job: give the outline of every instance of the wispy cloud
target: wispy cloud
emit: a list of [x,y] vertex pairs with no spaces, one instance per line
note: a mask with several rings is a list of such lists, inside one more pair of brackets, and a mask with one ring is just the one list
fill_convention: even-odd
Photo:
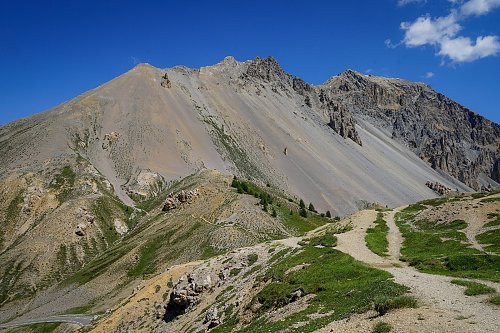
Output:
[[434,77],[435,75],[434,73],[429,71],[430,72],[426,72],[424,76],[424,77],[429,79],[430,78]]
[[427,0],[398,0],[398,6],[402,7],[411,4],[423,4],[427,3]]
[[[437,55],[447,58],[456,63],[467,62],[473,61],[500,53],[500,43],[498,37],[493,35],[482,36],[478,36],[474,42],[470,37],[459,36],[459,32],[464,28],[461,23],[465,18],[483,16],[496,8],[500,7],[500,0],[470,0],[466,1],[454,0],[448,0],[453,5],[448,15],[434,18],[432,18],[429,14],[419,17],[414,22],[402,22],[400,27],[404,32],[404,37],[402,43],[407,47],[417,47],[427,45],[434,45],[438,50]],[[394,46],[390,41],[385,44],[389,47]]]
[[384,41],[384,45],[385,44],[387,48],[395,48],[399,46],[400,44],[401,43],[395,44],[393,44],[391,40],[392,39],[387,39]]

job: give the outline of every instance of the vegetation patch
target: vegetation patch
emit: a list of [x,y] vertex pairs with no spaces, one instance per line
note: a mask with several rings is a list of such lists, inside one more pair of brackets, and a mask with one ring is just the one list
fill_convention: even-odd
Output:
[[[255,319],[249,326],[241,328],[241,332],[279,331],[289,327],[295,323],[302,322],[307,323],[301,327],[301,332],[311,332],[325,326],[333,320],[344,318],[355,313],[362,313],[372,308],[376,299],[385,296],[387,301],[392,300],[399,305],[405,302],[396,302],[397,298],[404,295],[408,289],[393,282],[389,273],[368,266],[341,252],[329,247],[316,247],[308,245],[298,251],[280,260],[269,269],[263,278],[267,284],[256,297],[255,301],[261,304],[258,315],[283,306],[293,302],[292,293],[299,291],[303,295],[314,295],[306,309],[291,315],[278,322],[268,322],[262,317]],[[312,319],[307,315],[318,313],[333,313],[320,318]],[[297,272],[289,269],[305,262],[310,264]]]
[[495,229],[493,230],[487,231],[476,236],[476,240],[480,243],[486,246],[482,247],[489,252],[500,253],[500,227],[499,229]]
[[444,197],[439,197],[441,198],[437,198],[425,200],[420,202],[421,205],[431,206],[436,207],[448,202],[448,198]]
[[500,224],[500,214],[494,213],[490,213],[487,215],[490,220],[491,218],[491,221],[490,221],[483,226],[485,227],[490,227],[499,226]]
[[365,237],[365,241],[367,246],[371,251],[380,256],[387,256],[389,243],[388,242],[387,237],[389,229],[383,217],[383,213],[377,212],[377,217],[375,222],[376,226],[368,229]]
[[154,274],[156,266],[155,261],[157,257],[157,252],[161,249],[162,245],[163,237],[160,238],[151,240],[144,245],[139,252],[137,261],[135,265],[132,269],[127,272],[128,276],[133,277],[139,277],[145,275]]
[[60,173],[55,176],[49,184],[49,188],[55,189],[59,191],[59,192],[56,196],[59,202],[63,202],[67,200],[73,189],[76,177],[76,173],[72,170],[71,166],[67,165],[62,169]]
[[486,294],[494,293],[495,289],[487,286],[483,284],[471,281],[454,279],[450,282],[457,285],[458,285],[467,287],[464,292],[465,295],[472,296]]
[[465,229],[467,225],[465,221],[457,220],[447,223],[438,223],[426,220],[415,220],[421,210],[420,203],[408,207],[396,215],[396,223],[405,239],[401,251],[402,259],[423,272],[469,278],[476,278],[500,281],[500,272],[498,268],[500,264],[500,257],[487,254],[469,247],[466,236],[461,230]]
[[250,266],[252,266],[258,259],[258,254],[254,253],[252,253],[247,256],[248,264]]
[[491,198],[486,198],[481,200],[480,202],[487,203],[500,202],[500,197],[493,197]]
[[337,244],[337,237],[332,232],[328,232],[324,234],[323,235],[314,237],[307,239],[307,241],[308,245],[315,246],[331,247],[335,247]]
[[411,296],[405,295],[394,297],[388,297],[383,295],[378,297],[377,297],[374,303],[374,308],[377,313],[381,316],[394,309],[407,308],[417,308],[417,302],[415,298]]
[[372,333],[387,333],[391,331],[392,330],[392,326],[389,324],[385,322],[378,322],[373,326]]
[[500,295],[496,295],[492,296],[489,300],[488,299],[489,303],[500,306]]

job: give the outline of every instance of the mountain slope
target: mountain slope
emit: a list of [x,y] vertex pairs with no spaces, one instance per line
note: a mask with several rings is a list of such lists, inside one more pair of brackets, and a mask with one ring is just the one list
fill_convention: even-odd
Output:
[[356,123],[353,115],[341,102],[335,102],[333,92],[309,84],[284,72],[274,59],[270,58],[239,62],[227,57],[221,64],[196,70],[180,67],[162,70],[146,65],[140,65],[116,79],[54,109],[0,128],[1,152],[0,172],[4,173],[15,168],[33,166],[60,154],[79,154],[90,162],[113,186],[115,192],[124,203],[133,205],[128,185],[136,182],[137,175],[144,171],[157,173],[169,182],[204,168],[213,168],[274,185],[314,203],[317,208],[343,214],[357,210],[368,202],[378,202],[392,206],[410,202],[435,195],[425,185],[426,181],[436,181],[454,189],[464,190],[468,188],[420,160],[404,146],[391,139],[391,135],[371,123],[360,120]]

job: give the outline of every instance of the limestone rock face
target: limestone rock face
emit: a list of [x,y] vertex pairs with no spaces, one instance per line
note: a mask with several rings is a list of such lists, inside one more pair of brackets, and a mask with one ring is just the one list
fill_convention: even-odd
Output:
[[364,75],[351,70],[347,70],[327,81],[324,85],[332,99],[343,104],[356,118],[364,118],[385,129],[396,140],[405,144],[422,159],[426,161],[435,169],[440,169],[477,190],[494,182],[500,182],[500,175],[498,171],[500,156],[500,126],[473,112],[422,83],[416,83],[400,79],[393,79]]

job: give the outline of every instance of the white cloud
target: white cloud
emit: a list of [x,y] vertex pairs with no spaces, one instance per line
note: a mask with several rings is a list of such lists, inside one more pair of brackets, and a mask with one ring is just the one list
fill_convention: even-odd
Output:
[[469,0],[460,7],[460,11],[461,15],[466,16],[471,16],[473,15],[478,16],[486,14],[492,10],[500,6],[500,0]]
[[500,43],[497,36],[479,36],[474,43],[469,37],[459,37],[451,39],[445,39],[442,41],[440,50],[438,54],[440,55],[449,57],[452,61],[459,62],[469,62],[497,54],[500,52]]
[[426,78],[430,78],[434,77],[435,74],[434,73],[429,71],[430,72],[426,72],[424,76]]
[[[407,47],[415,47],[427,45],[434,45],[438,50],[437,55],[448,58],[453,62],[469,62],[490,56],[500,53],[500,43],[497,36],[478,36],[475,41],[467,37],[457,35],[463,28],[460,23],[464,19],[471,16],[481,16],[500,6],[500,0],[470,0],[466,1],[458,0],[447,0],[453,5],[458,6],[453,8],[447,16],[432,18],[429,14],[419,17],[414,22],[401,22],[400,27],[404,32],[404,37],[402,43]],[[394,47],[399,44],[393,45],[389,39],[384,42],[389,47]]]
[[398,6],[403,7],[401,6],[405,6],[410,4],[425,3],[423,4],[427,3],[427,0],[398,0]]
[[456,22],[455,14],[453,13],[447,16],[434,19],[428,16],[419,17],[413,22],[402,22],[400,27],[405,31],[404,44],[409,47],[421,46],[427,44],[436,44],[446,37],[454,37],[462,27]]

